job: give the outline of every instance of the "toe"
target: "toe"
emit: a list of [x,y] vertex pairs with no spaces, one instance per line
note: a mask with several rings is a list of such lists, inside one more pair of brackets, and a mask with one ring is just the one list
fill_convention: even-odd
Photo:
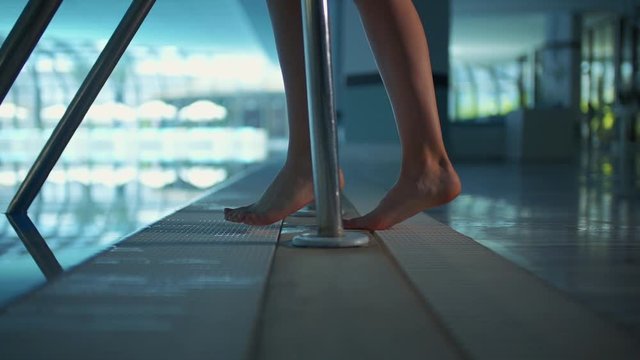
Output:
[[244,217],[242,222],[248,225],[256,225],[256,214],[254,213],[247,213]]
[[348,219],[344,219],[343,222],[343,227],[346,229],[367,229],[366,225],[366,221],[362,217],[358,217],[356,218]]
[[230,209],[230,208],[225,209],[225,219],[232,222],[242,222],[244,217],[245,217],[247,210],[247,206],[238,208],[234,209]]
[[235,212],[233,212],[224,218],[228,221],[233,222],[239,222],[238,219],[238,214]]
[[372,231],[377,230],[383,230],[389,227],[383,223],[385,222],[378,219],[366,215],[361,217],[350,219],[345,219],[343,222],[343,226],[345,229],[364,230],[368,230]]

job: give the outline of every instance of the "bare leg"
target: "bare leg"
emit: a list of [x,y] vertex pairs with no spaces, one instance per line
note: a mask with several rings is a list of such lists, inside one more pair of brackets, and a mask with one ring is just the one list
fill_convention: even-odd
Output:
[[302,23],[301,16],[301,5],[300,0],[267,0],[276,40],[276,44],[284,81],[288,115],[288,123],[290,136],[286,162],[282,169],[260,199],[255,203],[244,207],[233,209],[225,209],[225,218],[230,221],[258,225],[266,225],[282,219],[301,208],[313,200],[313,190],[306,89]]
[[452,200],[460,193],[461,187],[460,181],[449,160],[443,144],[427,43],[419,17],[411,0],[388,0],[382,1],[356,0],[357,5],[372,49],[379,69],[391,101],[402,145],[402,163],[401,172],[395,185],[382,200],[376,209],[362,217],[345,221],[345,228],[385,229],[406,219],[425,209],[444,204]]
[[269,224],[279,220],[296,211],[311,201],[313,197],[312,175],[310,163],[310,148],[308,122],[303,45],[300,0],[268,0],[268,5],[276,39],[276,44],[282,71],[286,97],[290,138],[285,165],[259,200],[251,205],[235,209],[225,209],[225,219],[232,221],[258,225]]

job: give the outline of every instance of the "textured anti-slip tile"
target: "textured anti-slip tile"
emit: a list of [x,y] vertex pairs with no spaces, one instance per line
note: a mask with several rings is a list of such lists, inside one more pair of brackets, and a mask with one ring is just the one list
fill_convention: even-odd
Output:
[[195,215],[188,213],[177,213],[166,218],[143,229],[134,235],[127,241],[127,245],[138,244],[173,244],[206,243],[210,244],[223,243],[242,243],[273,244],[277,243],[277,236],[279,229],[279,223],[267,226],[252,226],[229,222],[220,217],[208,217],[199,213]]
[[[5,359],[43,359],[108,358],[130,359],[141,358],[244,358],[250,346],[253,328],[273,251],[273,246],[258,245],[224,246],[191,246],[152,246],[115,248],[32,295],[25,301],[10,308],[0,319],[0,348]],[[24,346],[27,339],[29,346]]]
[[281,235],[280,244],[276,253],[265,300],[256,351],[258,359],[465,359],[464,354],[450,337],[395,265],[377,239],[372,238],[367,246],[361,248],[325,249],[296,248],[286,245],[300,228],[296,226],[288,230],[285,226]]
[[[223,221],[222,212],[187,206],[188,210],[180,210],[138,231],[112,248],[50,282],[4,310],[0,317],[0,359],[246,359],[251,352],[255,328],[281,224],[255,227]],[[255,190],[245,192],[245,203],[256,195],[263,175],[259,170],[237,183],[253,184]],[[210,195],[196,202],[201,204],[216,196]],[[218,200],[223,199],[226,189],[222,188]]]

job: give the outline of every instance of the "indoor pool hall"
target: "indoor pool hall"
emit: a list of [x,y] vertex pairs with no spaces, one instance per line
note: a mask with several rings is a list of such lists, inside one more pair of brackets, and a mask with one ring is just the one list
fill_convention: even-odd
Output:
[[0,360],[65,359],[542,359],[640,359],[640,0],[442,0],[215,0],[115,0],[111,1],[5,0],[0,5],[0,272]]

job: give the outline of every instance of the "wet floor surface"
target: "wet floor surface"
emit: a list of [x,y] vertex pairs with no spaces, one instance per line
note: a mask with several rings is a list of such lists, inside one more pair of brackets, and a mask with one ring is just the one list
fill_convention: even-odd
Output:
[[[159,187],[151,187],[137,179],[117,186],[107,186],[103,184],[84,184],[77,182],[47,183],[30,208],[28,218],[10,219],[4,215],[0,215],[0,308],[42,284],[60,269],[67,270],[108,248],[127,235],[185,205],[206,191],[181,180]],[[5,210],[16,189],[12,187],[0,187],[0,207]],[[245,169],[246,165],[226,166],[227,175],[231,176]],[[20,239],[19,232],[29,233],[27,242]]]
[[629,172],[622,179],[618,169],[603,156],[565,164],[543,164],[513,165],[502,163],[458,164],[457,168],[463,181],[463,195],[448,205],[427,213],[533,273],[600,314],[613,320],[640,338],[640,195],[636,176]]
[[[640,201],[636,170],[621,174],[616,162],[611,162],[603,155],[569,163],[516,165],[505,163],[456,163],[464,185],[463,195],[450,204],[427,213],[531,272],[551,285],[605,317],[612,319],[640,339]],[[127,234],[186,204],[203,191],[178,183],[159,190],[133,184],[117,187],[74,184],[45,186],[43,195],[37,198],[30,211],[30,218],[62,269],[68,269],[112,245]],[[0,223],[0,307],[45,282],[47,271],[56,272],[55,263],[46,269],[33,257],[8,220],[3,217]],[[396,163],[379,163],[371,168],[371,181],[387,185],[394,180]],[[4,209],[13,192],[6,188],[0,194],[0,204]],[[380,165],[385,167],[384,176],[380,176]]]

